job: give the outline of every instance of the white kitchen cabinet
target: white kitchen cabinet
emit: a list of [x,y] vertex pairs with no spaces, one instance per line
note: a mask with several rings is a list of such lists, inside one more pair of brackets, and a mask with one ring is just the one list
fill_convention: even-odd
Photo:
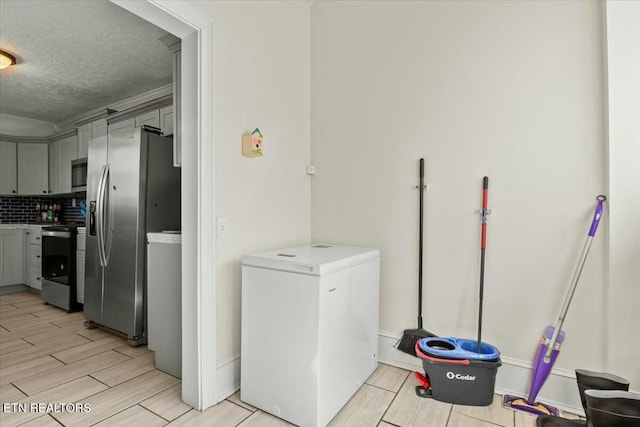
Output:
[[84,304],[84,294],[85,260],[86,251],[77,251],[76,254],[77,290],[76,288],[77,296],[77,302],[83,304]]
[[76,250],[76,294],[78,303],[84,304],[85,271],[86,239],[86,228],[79,226],[76,238],[77,245]]
[[17,194],[17,147],[15,142],[0,141],[0,195],[13,195]]
[[48,155],[48,145],[36,143],[17,143],[17,171],[18,175],[17,182],[17,190],[19,195],[41,195],[49,193],[48,176],[48,166],[49,162]]
[[71,165],[72,161],[78,158],[77,153],[77,135],[72,135],[56,141],[52,142],[50,147],[51,151],[50,164],[50,186],[51,194],[62,194],[71,193]]
[[88,142],[93,138],[92,133],[92,123],[87,123],[83,125],[78,127],[77,128],[77,143],[78,147],[77,150],[78,158],[82,158],[87,157],[88,151]]
[[181,167],[181,96],[181,51],[179,47],[174,51],[173,66],[173,106],[172,113],[173,125],[171,134],[173,135],[173,165],[176,167]]
[[174,134],[174,109],[173,105],[172,105],[161,108],[159,111],[160,123],[160,128],[164,136],[170,136]]
[[160,128],[160,118],[159,109],[156,109],[149,111],[136,116],[135,119],[135,127],[141,127],[145,125]]
[[78,134],[78,147],[77,158],[85,158],[88,154],[88,142],[92,139],[107,135],[107,123],[106,119],[100,119],[85,124],[77,128]]
[[[170,115],[173,113],[169,110],[164,110],[166,106],[173,106],[173,94],[168,94],[163,96],[140,104],[131,108],[109,114],[107,118],[108,122],[108,134],[125,129],[133,129],[137,127],[148,126],[154,127],[159,129],[163,129],[161,115]],[[169,129],[172,133],[174,129]]]
[[100,119],[91,123],[92,127],[92,139],[104,136],[106,136],[108,127],[106,119]]
[[23,284],[23,230],[19,229],[0,230],[0,286],[5,286],[19,284]]
[[134,129],[135,127],[135,117],[131,117],[131,118],[113,123],[109,123],[108,126],[108,134],[118,131],[126,129]]
[[41,275],[42,267],[42,259],[41,254],[42,250],[41,241],[41,229],[31,229],[24,231],[25,235],[25,255],[24,264],[25,268],[24,275],[24,282],[31,287],[40,291],[42,287],[42,279]]

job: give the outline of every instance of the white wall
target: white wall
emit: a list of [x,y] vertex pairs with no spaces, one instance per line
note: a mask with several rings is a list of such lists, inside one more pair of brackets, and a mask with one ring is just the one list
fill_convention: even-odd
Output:
[[[241,257],[245,254],[272,248],[308,243],[310,236],[310,185],[304,166],[309,162],[310,114],[310,74],[309,5],[305,2],[223,2],[199,2],[202,12],[212,17],[214,24],[214,104],[213,123],[216,161],[215,170],[217,216],[228,218],[228,236],[217,243],[217,271],[217,359],[220,366],[240,355],[240,329]],[[260,158],[243,157],[241,153],[241,135],[252,131],[257,126],[264,135],[264,156]]]
[[[312,240],[377,247],[382,250],[381,329],[397,334],[416,325],[418,213],[418,159],[424,156],[430,189],[426,194],[425,225],[425,327],[442,336],[475,337],[479,275],[480,216],[482,176],[490,176],[489,203],[493,211],[489,221],[484,300],[484,339],[498,347],[506,359],[529,364],[544,327],[555,322],[591,221],[596,195],[606,191],[605,97],[603,9],[596,2],[451,2],[317,1],[312,8],[311,31],[311,158],[317,173],[312,180]],[[570,371],[578,367],[604,369],[606,350],[601,340],[606,332],[606,261],[607,221],[596,238],[564,326],[567,338],[556,366]]]
[[607,324],[608,341],[607,368],[630,379],[633,389],[640,390],[640,333],[637,328],[640,323],[640,262],[640,171],[640,2],[608,1],[606,10],[607,26],[607,51],[609,155],[610,232],[609,251],[609,273],[607,301],[609,306]]

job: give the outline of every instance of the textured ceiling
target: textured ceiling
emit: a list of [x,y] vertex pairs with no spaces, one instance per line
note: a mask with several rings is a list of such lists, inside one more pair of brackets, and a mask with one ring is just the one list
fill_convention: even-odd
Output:
[[17,59],[17,65],[0,72],[0,113],[57,123],[69,118],[145,92],[172,82],[172,54],[159,40],[166,32],[106,0],[0,0],[0,48],[13,54]]

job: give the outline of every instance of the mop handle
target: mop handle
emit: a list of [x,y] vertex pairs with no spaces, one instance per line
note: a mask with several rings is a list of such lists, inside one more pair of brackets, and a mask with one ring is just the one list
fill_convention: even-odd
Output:
[[418,277],[418,328],[423,329],[422,307],[423,293],[423,238],[424,231],[423,230],[424,204],[424,191],[426,187],[424,181],[424,158],[420,158],[419,167],[419,205],[419,256],[418,265],[419,266]]
[[482,210],[481,215],[482,213],[482,223],[481,244],[481,249],[486,249],[486,225],[488,217],[488,183],[489,179],[485,176],[483,179],[483,193]]
[[551,338],[544,357],[545,361],[549,361],[555,346],[557,339],[562,327],[579,280],[589,251],[603,212],[603,204],[606,199],[605,195],[597,195],[598,202],[594,214],[590,229],[573,276],[570,288],[565,298],[560,315],[556,322]]
[[483,301],[484,279],[485,252],[486,246],[486,226],[488,214],[487,202],[488,196],[488,185],[489,179],[486,175],[483,179],[482,216],[481,235],[481,254],[480,279],[479,302],[478,338],[477,341],[477,353],[481,353],[481,344]]

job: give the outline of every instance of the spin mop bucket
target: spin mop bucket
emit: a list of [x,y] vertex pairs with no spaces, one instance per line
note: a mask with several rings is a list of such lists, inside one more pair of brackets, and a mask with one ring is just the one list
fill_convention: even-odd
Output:
[[[431,392],[431,397],[439,401],[456,404],[476,406],[487,406],[491,404],[494,398],[495,382],[497,371],[501,365],[500,354],[496,348],[486,343],[482,343],[480,352],[476,354],[477,342],[470,340],[461,340],[454,338],[426,338],[419,341],[416,345],[416,354],[422,361],[424,370],[430,380]],[[466,342],[473,346],[473,350],[463,350]]]
[[477,406],[489,406],[493,401],[497,369],[501,366],[500,353],[497,348],[481,341],[484,279],[484,266],[486,242],[486,224],[489,211],[487,206],[488,184],[489,179],[485,175],[483,179],[481,253],[481,263],[478,320],[478,339],[474,340],[454,338],[441,338],[437,337],[423,338],[416,343],[416,354],[422,361],[424,370],[429,378],[430,384],[431,397],[440,401],[457,404]]

